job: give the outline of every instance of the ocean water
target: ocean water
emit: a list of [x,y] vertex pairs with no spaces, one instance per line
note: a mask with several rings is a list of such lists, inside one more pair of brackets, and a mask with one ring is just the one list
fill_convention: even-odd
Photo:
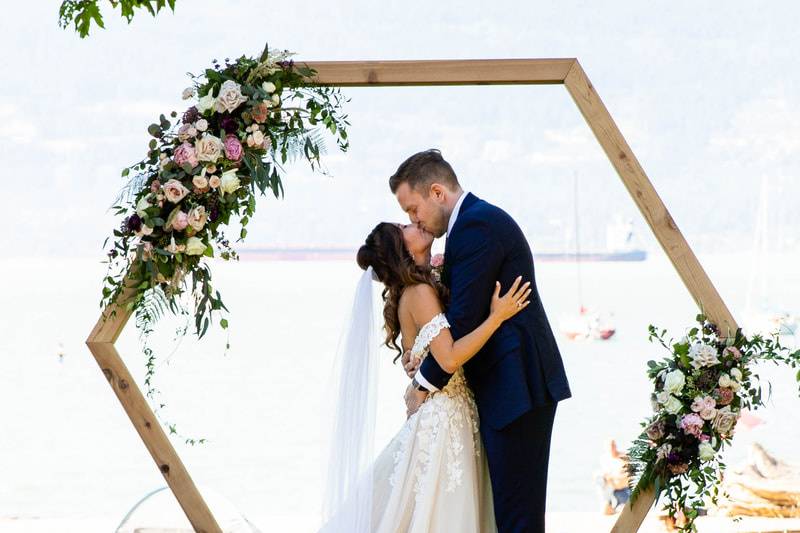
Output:
[[[215,282],[231,312],[229,334],[216,329],[199,343],[189,336],[176,348],[171,339],[179,321],[165,321],[154,342],[161,360],[156,379],[167,418],[185,435],[209,439],[205,444],[192,447],[175,438],[174,443],[196,482],[225,496],[256,525],[266,531],[313,531],[319,516],[323,478],[328,385],[335,349],[360,271],[350,262],[262,262],[214,263]],[[0,311],[0,517],[63,519],[98,516],[104,524],[98,531],[110,531],[141,496],[165,483],[83,342],[99,316],[98,297],[103,268],[95,259],[5,259],[0,262],[0,279],[5,280]],[[615,438],[622,447],[638,433],[639,421],[649,413],[649,385],[645,377],[646,360],[663,355],[659,347],[647,342],[647,324],[654,323],[680,336],[698,311],[671,265],[659,252],[642,263],[583,263],[582,270],[584,304],[613,314],[618,333],[610,342],[570,342],[558,337],[574,396],[558,407],[552,447],[548,501],[549,511],[596,511],[600,508],[593,476],[600,467],[608,439]],[[761,373],[775,384],[770,406],[757,414],[766,422],[750,431],[741,431],[726,458],[731,465],[743,459],[754,440],[785,460],[800,462],[796,444],[800,436],[797,389],[793,373],[769,367]],[[561,315],[578,309],[576,266],[565,262],[537,264],[537,284],[554,329]],[[748,256],[712,255],[699,257],[736,317],[744,312],[749,261]],[[403,423],[405,375],[386,350],[380,378],[379,449]],[[799,310],[800,273],[795,267],[798,257],[771,256],[769,301],[776,307]],[[116,345],[140,384],[145,368],[132,321]]]

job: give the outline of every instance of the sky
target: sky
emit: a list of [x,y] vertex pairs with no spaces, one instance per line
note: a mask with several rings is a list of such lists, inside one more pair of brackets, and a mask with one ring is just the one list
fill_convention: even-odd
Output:
[[[800,60],[797,56],[800,4],[789,1],[762,3],[735,1],[718,4],[681,1],[659,2],[465,2],[269,2],[178,0],[175,14],[138,15],[130,26],[106,8],[106,30],[94,30],[87,40],[57,26],[57,2],[6,2],[0,28],[1,66],[4,77],[0,100],[0,153],[3,163],[5,231],[0,236],[0,257],[102,257],[102,242],[118,223],[107,211],[123,184],[119,171],[144,156],[148,139],[146,127],[162,113],[185,108],[179,94],[188,83],[186,72],[198,72],[215,59],[259,54],[265,43],[297,52],[296,60],[519,58],[577,57],[691,245],[715,251],[751,246],[758,208],[767,209],[776,249],[796,247],[800,216],[797,206],[800,160]],[[302,162],[287,168],[285,199],[262,198],[249,229],[248,244],[264,246],[335,246],[359,244],[377,221],[405,219],[387,188],[388,175],[410,154],[436,146],[452,164],[465,188],[511,212],[527,232],[534,249],[571,247],[576,200],[583,248],[603,248],[606,225],[618,219],[634,219],[642,245],[652,250],[658,246],[564,88],[559,86],[370,88],[346,89],[352,149],[344,155],[332,147],[325,161],[330,175],[312,174]],[[760,201],[763,183],[768,194]]]

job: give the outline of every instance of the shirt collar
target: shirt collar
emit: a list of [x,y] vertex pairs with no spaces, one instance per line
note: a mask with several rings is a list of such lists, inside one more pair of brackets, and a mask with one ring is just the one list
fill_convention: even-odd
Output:
[[462,193],[454,207],[449,220],[447,232],[448,237],[454,226],[460,210],[462,204],[468,193],[467,191],[462,191]]

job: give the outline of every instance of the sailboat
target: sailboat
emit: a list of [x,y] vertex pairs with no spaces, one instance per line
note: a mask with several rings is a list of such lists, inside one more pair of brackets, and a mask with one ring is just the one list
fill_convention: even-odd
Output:
[[586,340],[608,340],[616,333],[616,329],[612,323],[609,315],[591,310],[583,305],[581,262],[582,258],[580,247],[579,230],[578,173],[574,172],[574,209],[575,251],[574,260],[576,267],[576,271],[579,305],[579,312],[575,315],[567,315],[560,317],[559,328],[562,334],[571,341]]
[[756,334],[767,335],[776,333],[782,336],[793,337],[800,332],[800,315],[788,311],[784,309],[778,309],[769,303],[769,290],[768,283],[771,277],[769,269],[772,261],[769,257],[769,247],[771,233],[769,227],[769,185],[767,176],[763,175],[761,179],[759,205],[757,212],[752,251],[743,329],[749,334]]

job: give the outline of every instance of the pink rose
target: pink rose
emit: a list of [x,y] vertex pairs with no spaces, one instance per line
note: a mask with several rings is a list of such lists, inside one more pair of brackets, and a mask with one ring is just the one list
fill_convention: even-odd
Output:
[[192,182],[194,186],[195,187],[199,189],[203,189],[207,187],[208,185],[208,180],[205,176],[201,175],[198,175],[193,178]]
[[179,181],[173,178],[167,181],[162,188],[167,200],[173,203],[179,203],[190,191]]
[[436,268],[440,267],[444,265],[444,258],[443,254],[437,254],[432,257],[430,261],[430,265],[434,268]]
[[264,123],[267,119],[269,110],[269,106],[264,102],[261,102],[255,106],[251,110],[251,114],[255,122],[260,123]]
[[237,161],[241,158],[242,154],[242,146],[238,138],[234,135],[228,135],[224,141],[224,146],[225,156],[232,161]]
[[741,351],[737,348],[734,346],[727,346],[723,351],[723,356],[728,355],[732,356],[733,358],[737,360],[741,359],[742,355]]
[[181,166],[185,163],[189,163],[193,169],[199,163],[195,149],[190,143],[185,142],[176,148],[173,156],[176,163]]
[[714,418],[716,414],[716,402],[714,398],[710,396],[704,397],[696,397],[693,402],[691,408],[695,412],[699,412],[701,418],[705,420],[710,420]]
[[733,401],[734,397],[734,391],[729,388],[716,388],[715,393],[719,405],[724,406],[729,405]]
[[696,413],[692,413],[682,417],[678,426],[687,434],[691,434],[698,438],[701,435],[704,422],[702,418]]
[[212,189],[216,189],[220,186],[221,182],[220,178],[218,176],[214,175],[209,178],[209,185]]

